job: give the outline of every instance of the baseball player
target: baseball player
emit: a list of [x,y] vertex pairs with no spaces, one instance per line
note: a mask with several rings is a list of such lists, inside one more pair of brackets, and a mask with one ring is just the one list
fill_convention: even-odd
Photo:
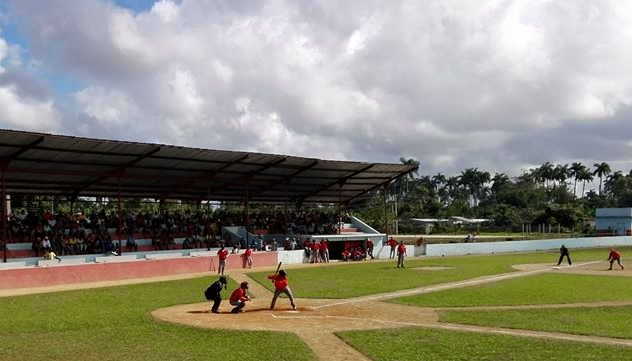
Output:
[[252,268],[253,264],[252,254],[252,250],[249,246],[245,251],[243,256],[245,260],[244,268],[245,267]]
[[395,259],[396,249],[398,245],[397,241],[390,237],[387,243],[390,247],[390,259]]
[[235,307],[231,311],[231,313],[238,313],[243,312],[243,309],[248,301],[250,301],[250,298],[247,293],[248,287],[248,282],[241,282],[240,287],[234,290],[231,295],[229,300],[231,305]]
[[322,241],[321,241],[320,245],[321,261],[325,263],[329,263],[329,257],[328,240],[326,239]]
[[564,246],[566,245],[562,245],[560,249],[560,256],[557,265],[558,266],[561,264],[564,258],[565,257],[566,257],[569,265],[572,265],[572,261],[571,260],[569,250]]
[[367,239],[366,243],[367,255],[372,259],[374,259],[373,253],[374,245],[372,240],[368,238]]
[[217,253],[219,261],[218,272],[218,274],[223,275],[226,263],[226,260],[228,256],[228,250],[225,249],[223,245],[222,245],[220,249]]
[[406,248],[402,240],[399,244],[397,247],[397,268],[404,268],[404,258],[406,254]]
[[225,288],[227,284],[227,280],[225,276],[220,276],[218,280],[213,283],[206,289],[205,294],[206,299],[213,302],[211,308],[211,313],[219,313],[219,307],[221,303],[221,290]]
[[271,304],[270,309],[273,310],[277,299],[280,294],[283,293],[287,295],[290,301],[293,310],[296,310],[296,304],[295,306],[293,295],[289,286],[286,272],[284,270],[280,270],[277,274],[269,275],[267,278],[273,281],[275,286],[275,290],[273,298]]
[[621,254],[617,251],[613,249],[610,249],[608,260],[610,264],[609,270],[613,270],[613,264],[616,260],[622,271],[625,268],[621,262]]

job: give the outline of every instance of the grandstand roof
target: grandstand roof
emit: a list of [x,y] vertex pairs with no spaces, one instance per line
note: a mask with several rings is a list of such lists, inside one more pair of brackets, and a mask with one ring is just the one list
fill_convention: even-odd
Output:
[[319,202],[348,202],[414,170],[410,165],[337,161],[259,153],[203,149],[157,144],[95,139],[0,129],[0,156],[7,192],[24,194],[115,197],[120,193],[122,197],[201,200],[242,201],[248,195],[251,202],[283,202],[288,201]]

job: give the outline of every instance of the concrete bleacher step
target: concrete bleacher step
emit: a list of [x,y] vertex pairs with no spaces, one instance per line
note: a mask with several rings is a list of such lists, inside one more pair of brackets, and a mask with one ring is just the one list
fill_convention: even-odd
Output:
[[0,270],[13,269],[29,267],[33,267],[26,264],[28,263],[24,262],[7,262],[5,263],[0,263]]
[[126,262],[130,262],[142,260],[143,259],[139,259],[136,255],[125,255],[121,256],[111,256],[95,257],[95,262],[98,263],[113,263]]
[[181,253],[162,253],[160,254],[148,254],[145,256],[147,260],[156,260],[165,259],[180,258],[187,257]]
[[81,265],[86,264],[86,262],[84,258],[62,258],[61,262],[55,259],[53,260],[39,260],[37,264],[40,267],[49,267],[62,266],[77,265]]
[[194,252],[190,252],[190,256],[193,257],[208,257],[215,256],[217,255],[217,251],[198,251]]

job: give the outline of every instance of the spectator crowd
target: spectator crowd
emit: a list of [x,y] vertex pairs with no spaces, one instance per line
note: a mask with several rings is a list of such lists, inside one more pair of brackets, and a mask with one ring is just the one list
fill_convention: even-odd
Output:
[[[151,239],[153,248],[157,250],[176,248],[175,238],[180,237],[184,238],[183,248],[208,248],[218,246],[224,242],[221,232],[224,226],[245,225],[244,213],[238,212],[230,212],[220,208],[213,212],[200,211],[196,212],[129,212],[120,215],[116,212],[96,211],[88,214],[80,213],[53,213],[48,211],[41,213],[23,211],[11,213],[8,223],[8,235],[11,242],[30,242],[36,257],[51,250],[60,255],[70,255],[117,252],[120,246],[120,239],[126,240],[126,251],[138,251],[137,238]],[[314,210],[287,212],[273,210],[254,212],[249,215],[248,229],[257,233],[291,235],[292,237],[266,244],[262,241],[260,247],[275,248],[281,245],[287,249],[299,249],[303,244],[298,240],[300,235],[329,234],[337,233],[336,214]]]

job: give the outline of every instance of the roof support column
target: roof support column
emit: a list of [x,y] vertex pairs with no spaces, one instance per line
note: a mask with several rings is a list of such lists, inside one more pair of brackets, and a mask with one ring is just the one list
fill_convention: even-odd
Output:
[[7,197],[6,190],[5,177],[6,165],[2,165],[0,177],[0,206],[2,209],[0,213],[1,218],[1,233],[3,244],[3,262],[6,263],[7,261],[8,241],[7,236]]
[[387,206],[387,192],[388,186],[385,184],[383,187],[383,199],[384,219],[383,218],[384,225],[384,233],[387,234],[388,234],[388,225]]
[[249,238],[249,226],[250,222],[249,213],[249,190],[247,190],[246,193],[244,208],[245,208],[245,219],[246,239],[246,245],[248,249],[250,245]]
[[119,174],[117,185],[118,183],[117,200],[118,222],[118,229],[117,234],[118,232],[119,248],[119,256],[123,254],[122,232],[123,228],[122,215],[121,194],[121,187],[120,183],[121,183],[120,175]]
[[338,234],[342,233],[343,222],[342,215],[342,198],[341,193],[342,187],[342,183],[339,183],[338,186]]

